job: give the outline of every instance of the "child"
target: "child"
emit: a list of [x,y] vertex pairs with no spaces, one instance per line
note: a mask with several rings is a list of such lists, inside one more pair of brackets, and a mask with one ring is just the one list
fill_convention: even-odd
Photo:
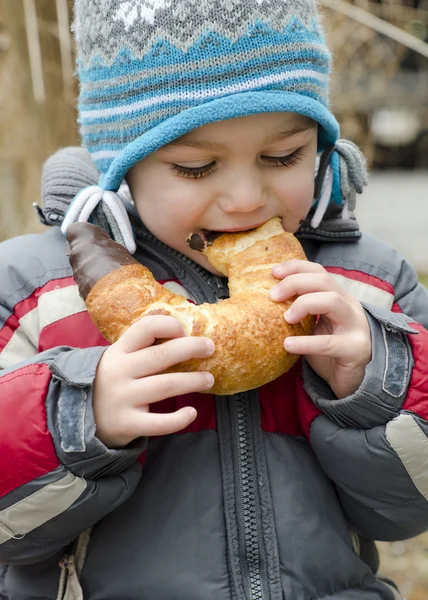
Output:
[[[11,599],[160,600],[393,600],[401,597],[393,584],[380,578],[374,540],[395,540],[414,536],[428,528],[428,422],[428,297],[409,264],[390,247],[361,232],[349,212],[365,181],[364,164],[356,146],[338,139],[338,125],[327,107],[329,56],[313,0],[97,0],[77,0],[75,24],[80,82],[79,119],[85,149],[59,151],[45,166],[42,221],[53,226],[44,234],[21,237],[1,244],[1,448],[0,559],[6,566],[3,595]],[[252,228],[275,216],[301,240],[309,261],[290,261],[273,269],[278,282],[270,294],[275,302],[298,296],[284,317],[293,324],[309,313],[320,316],[312,337],[287,338],[284,348],[303,357],[290,372],[260,389],[227,397],[207,395],[213,377],[207,372],[160,375],[167,366],[213,353],[213,343],[203,337],[186,337],[175,319],[159,315],[140,319],[111,347],[93,326],[72,277],[63,234],[72,220],[92,220],[123,244],[167,286],[198,303],[227,298],[227,284],[186,241],[188,234],[199,230],[234,231]],[[133,200],[126,199],[125,177]],[[171,338],[159,347],[156,338]]]

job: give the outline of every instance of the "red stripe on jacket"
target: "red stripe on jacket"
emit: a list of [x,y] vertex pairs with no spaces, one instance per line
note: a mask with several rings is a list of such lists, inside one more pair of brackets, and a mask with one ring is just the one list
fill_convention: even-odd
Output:
[[48,325],[41,330],[39,338],[38,352],[42,352],[48,349],[58,346],[69,346],[75,348],[86,348],[98,346],[106,346],[110,343],[104,338],[96,327],[87,311],[83,311],[63,318]]
[[[365,283],[372,286],[387,292],[395,296],[395,289],[391,284],[377,277],[358,270],[349,270],[338,267],[325,267],[328,272],[341,275],[349,279]],[[391,308],[391,312],[402,313],[402,310],[398,303],[394,302]]]
[[275,380],[263,386],[259,389],[259,393],[261,417],[261,427],[265,432],[286,434],[294,436],[299,436],[304,434],[299,418],[298,411],[298,399],[296,387],[296,383],[301,373],[301,360],[299,360],[289,371]]
[[19,319],[20,319],[37,307],[40,296],[57,288],[64,288],[75,284],[73,277],[66,277],[62,278],[51,280],[44,285],[38,288],[27,298],[16,304],[11,315],[0,330],[0,351],[5,347],[12,337],[14,332],[19,326]]
[[372,286],[387,292],[394,296],[395,292],[394,287],[389,283],[376,276],[370,275],[362,271],[356,270],[346,269],[339,267],[329,266],[324,267],[329,273],[341,275],[349,279],[365,283]]
[[184,407],[194,407],[197,412],[197,417],[188,427],[178,432],[177,434],[192,433],[204,430],[216,430],[217,425],[216,420],[216,412],[215,397],[211,394],[192,393],[184,395],[176,396],[172,398],[168,398],[159,402],[154,403],[150,405],[150,412],[157,413],[168,413],[176,411]]
[[408,335],[407,337],[412,348],[412,352],[414,359],[414,365],[410,381],[408,393],[402,408],[417,414],[424,419],[428,421],[428,398],[427,394],[428,384],[428,331],[421,325],[417,323],[410,323],[412,327],[420,332],[418,335]]
[[2,442],[0,457],[0,497],[16,488],[49,472],[58,468],[60,463],[56,455],[54,445],[47,427],[45,401],[51,376],[49,369],[45,364],[34,364],[0,377],[0,438]]

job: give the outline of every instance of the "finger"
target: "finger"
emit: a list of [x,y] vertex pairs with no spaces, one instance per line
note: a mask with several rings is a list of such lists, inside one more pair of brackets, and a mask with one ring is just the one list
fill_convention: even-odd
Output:
[[207,358],[213,354],[215,347],[213,341],[207,338],[196,336],[188,336],[169,340],[163,343],[146,348],[130,354],[128,359],[129,365],[127,372],[130,377],[139,378],[157,374],[173,366],[190,359],[199,358]]
[[272,270],[272,274],[279,279],[281,279],[292,274],[297,273],[316,273],[325,272],[324,267],[318,263],[315,263],[310,261],[298,259],[291,259],[279,264],[274,266]]
[[149,315],[141,318],[129,327],[116,343],[125,352],[130,353],[152,345],[156,339],[169,339],[181,337],[186,335],[182,327],[177,319],[173,317],[164,315]]
[[190,372],[166,373],[134,380],[128,387],[130,397],[134,399],[134,406],[144,406],[179,395],[197,392],[205,392],[212,388],[214,384],[214,378],[211,373],[204,371]]
[[298,296],[309,293],[328,291],[335,291],[340,294],[344,292],[327,271],[315,273],[300,273],[289,275],[278,284],[271,289],[270,294],[271,299],[282,302],[294,296]]
[[132,430],[131,434],[136,437],[143,436],[158,436],[171,434],[186,428],[193,422],[197,415],[197,411],[192,407],[184,407],[172,413],[166,413],[132,412],[132,423],[129,425]]
[[308,315],[324,315],[336,325],[341,325],[345,324],[349,330],[353,327],[354,317],[354,311],[345,297],[336,292],[317,292],[303,295],[298,297],[284,314],[284,318],[289,324],[294,324],[299,322]]
[[284,348],[288,353],[307,356],[324,356],[337,359],[348,356],[350,347],[349,336],[341,335],[315,335],[311,336],[291,336],[286,338],[284,342]]

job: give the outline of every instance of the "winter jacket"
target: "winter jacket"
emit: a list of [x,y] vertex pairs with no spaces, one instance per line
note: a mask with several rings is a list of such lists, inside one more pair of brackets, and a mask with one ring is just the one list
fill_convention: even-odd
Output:
[[[257,390],[226,397],[198,394],[176,397],[152,405],[153,411],[172,411],[182,406],[195,405],[199,417],[186,429],[173,435],[136,440],[124,449],[108,449],[97,438],[91,400],[96,367],[107,344],[93,325],[72,277],[65,241],[58,227],[51,227],[44,233],[15,238],[0,244],[0,562],[5,564],[2,594],[11,600],[60,599],[61,562],[82,532],[92,528],[80,579],[84,600],[393,600],[400,597],[391,585],[379,578],[377,554],[373,540],[397,540],[412,537],[428,529],[428,296],[409,264],[392,248],[359,231],[354,219],[330,230],[327,224],[314,231],[305,223],[298,233],[308,258],[321,264],[363,303],[371,330],[373,353],[358,391],[340,400],[303,360],[298,362],[290,372]],[[152,237],[129,205],[138,247],[136,258],[148,267],[160,282],[197,303],[227,298],[227,283]]]

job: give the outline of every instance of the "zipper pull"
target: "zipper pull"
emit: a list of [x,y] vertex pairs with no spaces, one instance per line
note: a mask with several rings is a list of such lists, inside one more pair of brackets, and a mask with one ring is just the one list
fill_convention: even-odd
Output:
[[70,555],[61,560],[59,564],[61,568],[61,573],[57,600],[83,600],[83,593],[76,570],[75,557],[74,555]]

